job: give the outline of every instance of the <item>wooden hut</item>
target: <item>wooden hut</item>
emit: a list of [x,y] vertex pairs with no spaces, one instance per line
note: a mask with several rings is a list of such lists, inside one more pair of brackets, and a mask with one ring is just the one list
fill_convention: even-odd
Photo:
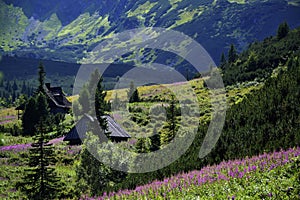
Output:
[[45,86],[45,91],[48,97],[49,101],[48,101],[50,109],[51,112],[55,114],[58,113],[67,113],[71,108],[72,104],[68,100],[63,92],[62,88],[60,87],[51,87],[50,83],[46,83]]
[[[89,126],[93,123],[98,123],[97,119],[87,114],[84,114],[84,115],[76,124],[67,134],[63,140],[64,141],[69,141],[70,145],[75,145],[82,144],[82,139],[83,141],[86,137],[86,133],[89,129]],[[132,137],[109,115],[106,115],[101,117],[106,118],[108,127],[108,130],[104,131],[109,135],[108,137],[111,141],[116,142],[127,141],[127,140]]]
[[[63,92],[62,88],[60,87],[51,87],[50,83],[46,83],[44,87],[47,97],[50,110],[50,112],[54,114],[61,113],[68,113],[71,108],[72,104],[68,100]],[[19,105],[21,106],[16,107],[16,109],[18,112],[18,118],[20,118],[21,112],[19,111],[23,111],[25,108],[25,104]]]

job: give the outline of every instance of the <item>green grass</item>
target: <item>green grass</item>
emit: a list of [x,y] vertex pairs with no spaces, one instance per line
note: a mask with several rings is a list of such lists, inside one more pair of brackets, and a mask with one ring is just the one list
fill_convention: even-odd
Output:
[[[1,48],[5,51],[10,51],[15,49],[19,46],[24,46],[24,43],[19,40],[19,39],[25,30],[29,23],[28,19],[24,14],[21,8],[15,7],[11,5],[8,5],[1,1],[0,2],[0,19],[1,17],[0,24],[0,44]],[[1,20],[4,19],[6,20]]]
[[139,16],[144,15],[149,13],[150,11],[158,2],[155,2],[151,3],[150,1],[148,1],[143,4],[139,5],[136,9],[132,11],[129,11],[125,14],[127,14],[127,17]]
[[49,33],[45,36],[45,40],[49,40],[55,37],[58,33],[58,32],[62,27],[62,25],[55,12],[54,14],[52,14],[50,18],[43,23],[43,29]]
[[[195,79],[188,82],[183,82],[171,84],[164,84],[138,87],[138,91],[142,102],[134,103],[130,103],[129,106],[133,110],[130,114],[128,111],[121,111],[115,110],[113,113],[117,122],[123,125],[124,129],[133,137],[138,136],[142,133],[146,136],[153,135],[154,127],[157,132],[167,132],[165,115],[161,114],[156,116],[151,115],[151,109],[157,106],[163,106],[164,111],[169,105],[168,101],[171,97],[171,95],[174,91],[177,97],[181,96],[184,100],[192,99],[194,93],[196,96],[198,101],[200,118],[195,118],[196,111],[192,103],[187,103],[183,109],[187,109],[188,119],[181,121],[182,125],[187,127],[191,124],[195,124],[198,120],[202,124],[208,124],[211,119],[212,105],[218,104],[222,95],[217,95],[212,99],[211,99],[209,90],[203,87],[204,80],[200,78],[201,79]],[[261,85],[254,83],[245,83],[243,84],[229,87],[226,89],[227,103],[230,105],[237,104],[245,98],[247,94],[259,89]],[[112,90],[107,92],[106,100],[111,101],[114,97],[116,92],[119,100],[124,101],[127,99],[127,93],[128,89]],[[126,109],[128,110],[128,105]],[[120,116],[122,116],[120,120]]]
[[30,137],[17,136],[12,136],[8,134],[4,134],[3,137],[3,141],[5,146],[8,145],[21,144],[25,144],[30,143],[34,140]]
[[201,6],[195,9],[189,10],[186,9],[177,11],[179,12],[179,17],[180,19],[175,21],[175,25],[174,23],[170,28],[174,28],[183,24],[190,22],[195,18],[193,17],[199,16],[204,12],[205,8],[206,7]]
[[232,3],[245,4],[246,3],[245,0],[228,0],[228,2]]
[[23,196],[19,191],[15,189],[15,184],[19,181],[21,180],[22,174],[25,167],[21,166],[19,166],[9,165],[5,164],[5,160],[2,157],[0,161],[1,162],[0,167],[0,180],[1,178],[0,185],[0,199],[22,199],[22,195]]
[[298,0],[289,0],[288,3],[290,5],[296,6],[300,6],[300,1]]

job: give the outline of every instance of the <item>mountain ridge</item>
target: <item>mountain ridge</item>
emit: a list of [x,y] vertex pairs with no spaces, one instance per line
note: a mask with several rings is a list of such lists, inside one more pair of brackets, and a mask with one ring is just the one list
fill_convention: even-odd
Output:
[[0,17],[0,24],[4,27],[0,34],[0,52],[5,55],[15,55],[33,58],[43,59],[60,60],[68,62],[79,62],[84,57],[100,42],[107,38],[111,37],[113,33],[118,33],[129,29],[141,27],[162,27],[182,32],[199,42],[211,55],[218,64],[221,53],[227,50],[231,43],[235,44],[241,52],[248,44],[256,40],[260,40],[269,35],[274,35],[279,23],[286,20],[292,28],[300,26],[300,9],[296,1],[281,1],[275,0],[259,1],[209,0],[200,2],[196,1],[188,2],[180,0],[148,1],[144,0],[134,1],[119,0],[112,3],[108,1],[60,1],[56,0],[47,3],[38,1],[5,0],[0,2],[1,6]]

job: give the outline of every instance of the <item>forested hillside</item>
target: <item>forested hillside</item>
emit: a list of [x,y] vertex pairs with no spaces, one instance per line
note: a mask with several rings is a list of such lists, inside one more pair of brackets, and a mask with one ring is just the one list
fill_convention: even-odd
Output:
[[276,35],[267,37],[261,42],[254,42],[249,45],[249,48],[239,54],[238,54],[236,49],[233,45],[228,52],[227,57],[223,53],[220,63],[220,67],[223,71],[223,80],[226,85],[230,85],[235,84],[239,82],[251,81],[255,80],[259,81],[263,81],[272,74],[273,70],[281,66],[285,65],[289,58],[299,55],[300,48],[300,28],[291,31],[287,23],[282,23],[278,28]]

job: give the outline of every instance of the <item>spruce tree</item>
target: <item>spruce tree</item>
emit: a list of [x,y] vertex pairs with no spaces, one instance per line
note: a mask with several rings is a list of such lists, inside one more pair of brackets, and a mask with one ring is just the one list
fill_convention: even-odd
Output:
[[87,113],[89,113],[91,111],[90,98],[90,94],[86,86],[84,86],[79,95],[78,101],[81,106],[81,112],[82,114]]
[[51,117],[50,111],[48,107],[47,97],[42,93],[39,93],[34,96],[30,98],[28,102],[25,106],[25,108],[24,112],[22,116],[22,120],[23,134],[26,135],[33,135],[37,130],[36,131],[36,126],[41,118],[46,119],[52,118]]
[[176,127],[176,101],[174,95],[171,95],[170,105],[169,106],[167,110],[167,126],[168,130],[166,132],[162,133],[160,138],[161,140],[161,144],[167,144],[175,137],[177,125]]
[[54,168],[56,161],[52,144],[49,144],[47,138],[47,134],[51,128],[47,124],[47,120],[44,115],[46,115],[49,110],[45,96],[41,92],[37,98],[37,102],[39,102],[40,108],[44,108],[41,111],[42,116],[39,119],[39,121],[35,128],[36,130],[35,142],[31,145],[30,154],[28,162],[28,167],[25,171],[26,173],[21,181],[17,183],[17,187],[21,189],[25,193],[29,199],[56,199],[59,191],[59,179],[56,173]]
[[279,40],[285,37],[289,32],[289,27],[287,23],[288,22],[283,22],[285,23],[280,24],[277,31],[277,39]]
[[169,118],[168,120],[169,126],[169,130],[171,134],[170,139],[174,139],[172,138],[175,136],[176,128],[176,103],[174,95],[173,96],[172,94],[171,99],[170,105],[168,110],[169,114]]
[[26,94],[27,88],[25,82],[25,80],[23,80],[22,85],[21,93],[24,94]]
[[14,80],[13,85],[12,87],[14,91],[17,91],[18,90],[18,86],[16,82],[16,80]]
[[105,99],[106,93],[104,90],[104,88],[102,85],[103,79],[101,76],[100,79],[98,83],[97,82],[97,86],[95,94],[95,107],[96,117],[99,123],[102,130],[108,130],[107,123],[107,122],[106,118],[101,117],[104,116],[107,108]]
[[139,96],[139,94],[137,89],[134,85],[133,81],[131,81],[129,89],[127,93],[129,101],[129,103],[138,102],[140,101]]
[[38,69],[39,69],[38,73],[39,77],[38,78],[39,84],[37,92],[38,93],[40,92],[45,93],[44,87],[45,81],[45,79],[46,73],[43,65],[40,61],[39,65]]
[[228,62],[232,63],[236,60],[237,56],[237,54],[235,46],[232,44],[231,43],[230,49],[228,53]]
[[150,152],[152,144],[151,143],[151,139],[149,138],[138,138],[136,145],[135,145],[137,153],[146,153]]
[[[97,87],[98,82],[99,78],[100,76],[101,78],[101,74],[100,74],[98,69],[96,69],[91,75],[88,85],[88,89],[92,97],[93,95],[94,97],[96,87]],[[103,81],[102,79],[101,81]]]
[[225,68],[225,66],[227,62],[226,58],[224,53],[222,53],[220,63],[220,67],[223,71]]
[[118,94],[116,93],[113,100],[112,99],[111,107],[114,109],[119,109],[121,106],[121,102],[119,98],[118,99]]
[[153,131],[153,136],[150,137],[151,143],[151,145],[150,150],[153,151],[159,150],[161,145],[161,140],[160,135],[157,131],[155,126],[154,128]]
[[36,106],[36,99],[35,97],[31,97],[28,101],[26,105],[25,104],[25,109],[23,114],[22,117],[22,121],[23,135],[30,135],[32,136],[36,132],[35,127],[38,121],[38,112]]

